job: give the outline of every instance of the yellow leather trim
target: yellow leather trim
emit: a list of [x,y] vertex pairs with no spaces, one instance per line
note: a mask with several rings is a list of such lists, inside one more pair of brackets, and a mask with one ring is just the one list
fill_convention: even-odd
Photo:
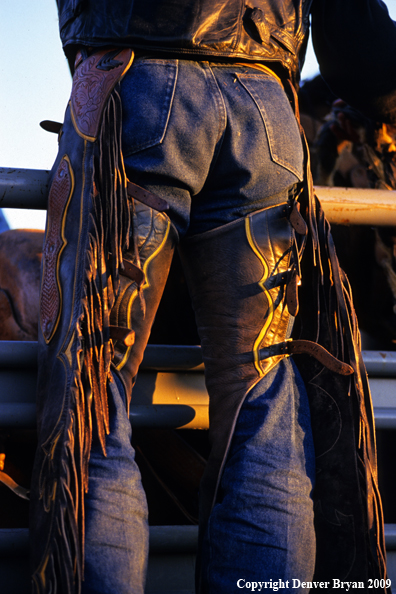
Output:
[[[75,179],[73,169],[69,157],[65,154],[62,159],[67,161],[71,180],[71,187],[68,198],[63,211],[62,218],[61,232],[62,244],[57,258],[56,271],[56,281],[58,288],[60,302],[58,316],[51,334],[48,339],[44,337],[46,344],[49,344],[57,329],[61,315],[62,309],[62,293],[59,275],[60,259],[61,255],[67,244],[67,241],[64,234],[65,222],[67,211],[69,205],[74,191],[75,185]],[[47,223],[47,227],[49,230],[49,226]]]
[[74,174],[73,169],[69,158],[66,154],[63,158],[68,162],[72,182],[71,186],[71,190],[67,201],[62,215],[61,237],[63,243],[58,255],[57,262],[56,276],[60,297],[60,309],[57,321],[55,325],[54,332],[59,322],[62,309],[62,294],[59,275],[60,262],[61,256],[68,242],[65,236],[65,228],[67,212],[72,196],[74,192],[75,182]]
[[[73,292],[72,303],[76,302],[75,301],[76,288],[77,280],[77,276],[76,272],[78,267],[78,263],[80,256],[85,258],[85,253],[81,255],[81,242],[82,228],[84,205],[84,194],[86,181],[85,170],[85,164],[87,148],[87,143],[85,140],[84,145],[83,154],[81,162],[82,168],[82,184],[80,198],[80,207],[79,228],[77,244],[77,248],[75,252],[75,262],[73,286]],[[64,354],[65,349],[67,349],[66,342],[71,326],[73,319],[73,307],[71,310],[70,319],[67,331],[65,333],[65,338],[63,343],[60,349],[58,354],[58,358],[60,358],[59,355]],[[65,370],[67,374],[67,370],[65,366]]]
[[75,335],[75,331],[73,331],[71,338],[64,353],[65,356],[69,364],[70,368],[72,367],[72,357],[71,350],[74,340]]
[[251,226],[251,218],[246,216],[245,223],[245,229],[248,242],[252,250],[263,265],[264,271],[262,278],[257,283],[266,296],[268,301],[268,308],[267,317],[263,326],[253,345],[254,365],[261,377],[264,373],[259,356],[259,351],[260,345],[272,321],[274,314],[274,306],[272,298],[264,283],[268,279],[269,271],[268,265],[264,257],[260,251],[253,237]]
[[120,80],[124,77],[126,73],[129,69],[133,62],[135,56],[133,51],[132,50],[131,55],[129,62],[126,65],[122,74],[120,78]]
[[81,132],[80,131],[77,124],[73,110],[72,105],[70,100],[69,102],[70,112],[72,121],[75,131],[79,136],[85,140],[90,142],[94,142],[96,141],[96,137],[87,136]]
[[46,585],[46,577],[45,573],[47,565],[49,560],[50,554],[48,553],[44,559],[42,563],[42,565],[39,571],[38,570],[38,575],[43,588],[45,589]]
[[257,70],[260,70],[268,74],[274,78],[282,85],[282,82],[280,78],[268,67],[263,64],[259,63],[251,63],[247,62],[245,63],[237,63],[234,65],[238,66],[249,67],[253,68]]
[[[149,280],[148,279],[147,270],[150,263],[157,255],[162,249],[167,240],[169,233],[171,225],[170,219],[167,223],[167,228],[162,242],[152,254],[148,257],[143,266],[143,270],[145,281],[141,289],[143,291],[150,286]],[[130,299],[128,304],[127,321],[127,327],[132,330],[132,307],[138,293],[137,288],[132,295]],[[117,370],[121,370],[128,360],[129,354],[133,345],[128,347],[126,352],[122,360],[116,367]]]

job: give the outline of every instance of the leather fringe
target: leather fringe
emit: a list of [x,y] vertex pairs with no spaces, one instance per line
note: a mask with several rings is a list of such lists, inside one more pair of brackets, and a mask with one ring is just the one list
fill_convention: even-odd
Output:
[[[326,219],[319,200],[314,194],[310,171],[308,146],[305,144],[307,170],[306,175],[307,183],[300,194],[301,212],[309,228],[308,238],[302,261],[303,270],[309,270],[309,297],[303,296],[301,300],[302,304],[306,303],[306,310],[302,314],[302,335],[324,346],[337,358],[351,365],[354,371],[349,389],[350,406],[355,411],[354,418],[356,425],[355,447],[358,477],[362,506],[365,510],[363,518],[368,536],[366,544],[366,567],[371,578],[386,578],[386,558],[382,506],[378,488],[376,448],[373,411],[367,375],[362,357],[360,338],[349,282],[339,265],[329,223]],[[316,382],[314,377],[308,382],[314,387]],[[385,587],[375,591],[388,591]],[[318,312],[317,317],[311,312]],[[311,287],[317,287],[316,291]]]
[[[114,90],[104,111],[98,146],[98,156],[94,163],[93,180],[93,211],[90,215],[89,249],[87,255],[87,269],[84,290],[83,313],[76,330],[80,333],[81,349],[80,359],[82,362],[81,369],[77,369],[75,381],[78,394],[76,401],[76,424],[78,428],[79,457],[82,461],[81,474],[82,491],[80,533],[83,535],[84,520],[83,496],[88,490],[88,468],[94,426],[104,455],[106,455],[105,439],[109,432],[109,415],[107,395],[107,385],[112,379],[110,370],[113,353],[113,344],[110,338],[110,312],[115,300],[119,285],[119,269],[122,265],[122,252],[128,248],[129,234],[129,213],[126,186],[127,182],[121,150],[121,100],[117,90]],[[81,547],[83,558],[83,537]]]
[[[111,380],[110,367],[113,354],[113,346],[110,337],[110,311],[113,306],[119,285],[119,269],[122,265],[122,254],[128,247],[130,225],[129,220],[128,198],[126,188],[126,179],[121,150],[121,100],[116,89],[110,97],[104,113],[99,142],[99,158],[94,164],[93,180],[94,194],[93,199],[94,209],[91,214],[87,274],[84,291],[83,308],[83,315],[79,323],[81,331],[83,361],[82,374],[89,398],[84,399],[93,403],[95,424],[103,452],[106,453],[105,435],[109,433],[109,420],[107,400],[107,383]],[[92,436],[88,435],[84,458],[87,462]],[[85,426],[92,427],[91,409],[86,412]]]
[[[350,365],[354,371],[348,393],[350,398],[351,423],[356,423],[357,427],[350,427],[352,434],[356,434],[354,448],[360,494],[356,493],[363,509],[361,520],[364,524],[363,531],[366,535],[365,551],[361,550],[362,559],[360,567],[369,573],[367,577],[383,579],[387,578],[383,511],[378,487],[377,460],[373,409],[367,375],[362,356],[360,335],[349,282],[346,275],[339,265],[329,223],[326,218],[318,198],[314,193],[313,180],[311,172],[309,147],[300,120],[297,93],[290,79],[285,89],[291,101],[300,130],[304,151],[305,174],[298,198],[302,215],[308,227],[308,235],[300,239],[299,251],[302,256],[302,268],[309,271],[308,286],[301,301],[306,307],[299,317],[302,325],[300,338],[307,338],[323,346],[336,358]],[[312,362],[299,366],[308,389],[313,388],[311,398],[315,399],[320,392],[320,381],[311,374]],[[317,560],[317,570],[321,571],[323,559]],[[391,591],[385,586],[374,591]],[[340,384],[339,394],[348,386]],[[337,381],[333,376],[330,380],[333,384]],[[323,564],[326,573],[326,559]]]
[[[116,87],[109,98],[103,112],[100,135],[93,149],[92,202],[88,226],[88,239],[80,314],[75,329],[77,345],[77,363],[72,377],[66,425],[59,431],[66,436],[59,485],[53,485],[54,492],[48,493],[46,508],[55,507],[53,538],[48,543],[46,554],[33,578],[36,593],[80,594],[84,570],[84,529],[85,523],[84,496],[88,489],[88,468],[92,442],[96,435],[106,456],[106,436],[109,432],[109,417],[107,387],[112,378],[110,370],[113,353],[113,344],[110,337],[110,311],[114,303],[119,285],[119,269],[122,265],[122,252],[127,249],[130,235],[130,223],[126,176],[121,149],[121,100]],[[56,489],[57,503],[49,502]],[[47,475],[44,468],[43,481]]]

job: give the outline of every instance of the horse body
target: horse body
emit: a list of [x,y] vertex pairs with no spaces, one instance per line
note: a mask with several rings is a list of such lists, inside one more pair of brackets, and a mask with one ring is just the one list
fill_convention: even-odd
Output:
[[0,340],[37,341],[39,307],[40,267],[41,263],[44,232],[32,230],[7,230],[0,234]]

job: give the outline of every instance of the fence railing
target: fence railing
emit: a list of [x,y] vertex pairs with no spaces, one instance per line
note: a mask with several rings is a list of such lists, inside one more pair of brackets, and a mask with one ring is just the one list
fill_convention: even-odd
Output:
[[[200,346],[167,346],[148,345],[139,373],[130,414],[131,422],[136,427],[154,427],[208,429],[208,397],[205,386]],[[31,428],[36,424],[35,392],[37,368],[37,342],[0,342],[0,429]],[[322,203],[328,219],[333,223],[396,226],[396,192],[390,191],[316,187],[316,192]],[[164,579],[163,592],[193,592],[193,572],[192,557],[195,553],[197,537],[196,526],[152,527],[150,535],[152,563],[159,563],[158,558],[166,552],[161,569]],[[362,354],[367,368],[373,399],[376,427],[380,429],[396,429],[396,352],[367,351]],[[0,168],[0,208],[46,209],[49,171],[11,168]],[[0,529],[0,555],[5,561],[0,561],[0,580],[8,594],[20,591],[18,579],[28,581],[28,566],[25,560],[28,538],[28,529]],[[396,583],[396,524],[386,524],[385,529],[389,573]],[[169,585],[177,573],[180,577],[184,570],[183,586],[172,589]],[[158,592],[158,584],[150,581],[150,572],[146,593]],[[175,557],[169,564],[169,553],[182,556],[176,572]],[[187,570],[186,554],[189,558]]]
[[[396,191],[331,187],[316,187],[315,191],[323,205],[327,217],[331,223],[384,226],[396,225]],[[47,200],[49,172],[44,170],[38,170],[11,168],[0,168],[0,208],[16,208],[45,210],[47,206]]]

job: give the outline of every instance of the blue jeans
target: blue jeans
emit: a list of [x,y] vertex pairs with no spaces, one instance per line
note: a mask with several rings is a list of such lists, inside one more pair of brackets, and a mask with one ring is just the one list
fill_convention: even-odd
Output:
[[[169,215],[181,238],[206,231],[245,216],[253,211],[286,201],[290,190],[303,176],[303,155],[299,131],[288,100],[280,84],[270,75],[248,66],[139,57],[121,83],[123,110],[123,154],[129,179],[167,200],[170,206]],[[311,493],[314,472],[313,449],[306,392],[293,363],[288,360],[282,362],[252,390],[242,407],[222,481],[221,499],[214,509],[205,540],[203,555],[207,586],[213,594],[239,592],[238,579],[261,581],[294,578],[307,580],[312,577],[314,558],[313,515]],[[147,547],[145,521],[146,507],[126,425],[125,410],[120,406],[113,409],[113,415],[121,415],[123,422],[113,419],[115,430],[123,425],[123,431],[110,436],[107,459],[95,450],[90,462],[90,488],[87,499],[86,584],[84,592],[137,594],[141,592]],[[118,525],[124,536],[119,547]],[[106,487],[99,486],[106,479]]]
[[280,84],[271,76],[253,68],[191,61],[141,59],[136,61],[122,82],[121,93],[123,104],[123,150],[126,169],[130,179],[167,200],[170,205],[169,215],[182,237],[186,234],[196,234],[245,216],[251,212],[287,200],[289,189],[303,177],[303,155],[299,130],[288,100]]
[[135,454],[131,444],[131,429],[123,386],[118,378],[114,375],[114,381],[110,383],[108,391],[110,422],[110,433],[106,439],[106,457],[104,457],[98,439],[93,443],[89,465],[89,489],[85,499],[86,528],[85,549],[85,577],[82,590],[83,594],[143,594],[148,555],[148,514],[146,498],[141,482],[140,472],[135,461]]
[[313,506],[311,496],[315,471],[315,463],[308,400],[304,384],[292,359],[284,359],[247,394],[239,415],[221,482],[218,500],[211,514],[203,543],[202,559],[205,594],[224,594],[243,590],[249,582],[278,582],[278,592],[303,592],[307,590],[296,587],[292,591],[293,578],[303,582],[312,580],[315,561],[315,540],[313,524]]

